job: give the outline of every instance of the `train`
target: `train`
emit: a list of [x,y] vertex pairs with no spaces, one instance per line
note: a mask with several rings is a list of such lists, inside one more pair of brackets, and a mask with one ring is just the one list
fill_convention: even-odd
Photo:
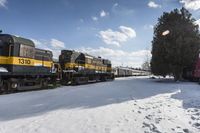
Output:
[[152,73],[148,70],[136,69],[137,68],[124,67],[120,66],[118,67],[114,67],[112,70],[115,77],[121,77],[136,76],[146,76],[151,74]]
[[124,77],[133,76],[133,70],[131,68],[123,67],[114,67],[116,68],[112,68],[114,69],[112,70],[116,78],[117,77]]
[[22,90],[31,90],[35,89],[46,88],[50,84],[54,85],[58,83],[65,85],[70,85],[70,84],[74,85],[102,81],[114,80],[114,75],[112,72],[112,65],[110,60],[101,58],[102,57],[97,57],[84,53],[72,50],[62,50],[58,61],[53,61],[53,55],[52,51],[36,48],[34,42],[29,39],[23,38],[8,34],[0,34],[0,93],[8,93],[17,91]]

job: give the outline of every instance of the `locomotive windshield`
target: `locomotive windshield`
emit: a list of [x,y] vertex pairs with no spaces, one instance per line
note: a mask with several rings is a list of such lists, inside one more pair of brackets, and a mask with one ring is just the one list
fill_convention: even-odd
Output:
[[20,46],[20,51],[19,56],[21,57],[34,58],[35,52],[35,48],[34,47],[22,44]]
[[71,57],[73,53],[71,50],[62,50],[61,53],[60,59],[62,59],[62,61],[66,62],[70,62],[71,61]]

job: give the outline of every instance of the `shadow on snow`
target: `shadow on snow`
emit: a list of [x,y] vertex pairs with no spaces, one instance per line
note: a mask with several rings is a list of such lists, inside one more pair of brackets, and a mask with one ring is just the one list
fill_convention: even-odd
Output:
[[[200,86],[197,85],[196,87],[194,83],[169,83],[169,81],[165,82],[160,80],[154,79],[127,78],[125,79],[121,78],[116,80],[112,82],[108,82],[85,85],[79,86],[71,86],[61,87],[57,89],[28,92],[6,95],[0,96],[0,121],[14,120],[14,119],[30,117],[38,115],[59,109],[93,108],[129,101],[133,99],[142,99],[164,93],[170,93],[178,90],[179,88],[182,92],[172,96],[174,98],[183,100],[183,106],[186,108],[192,107],[191,101],[192,101],[194,97],[191,93],[187,93],[192,90],[188,88],[195,86],[197,90]],[[196,96],[200,95],[195,92]],[[187,99],[184,98],[186,95]]]

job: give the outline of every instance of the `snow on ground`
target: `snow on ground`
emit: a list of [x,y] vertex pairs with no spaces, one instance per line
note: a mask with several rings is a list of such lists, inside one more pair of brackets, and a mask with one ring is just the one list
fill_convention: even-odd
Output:
[[169,79],[150,79],[147,77],[142,77],[138,78],[119,78],[112,82],[108,82],[77,86],[67,86],[56,89],[20,93],[0,96],[0,133],[79,133],[147,133],[151,132],[160,133],[171,133],[175,132],[190,133],[195,133],[200,132],[200,87],[197,83],[183,82],[176,83]]

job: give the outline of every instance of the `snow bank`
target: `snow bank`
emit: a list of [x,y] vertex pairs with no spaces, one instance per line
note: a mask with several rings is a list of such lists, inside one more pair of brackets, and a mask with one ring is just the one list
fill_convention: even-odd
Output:
[[[29,92],[7,95],[0,96],[0,133],[11,133],[15,132],[20,133],[58,133],[62,132],[73,133],[133,133],[154,132],[191,132],[195,133],[200,132],[199,113],[200,115],[199,98],[200,90],[198,84],[192,83],[175,83],[171,80],[148,79],[147,77],[134,78],[130,77],[128,78],[120,78],[112,82],[108,82],[93,84],[78,86],[73,86],[61,87],[57,89]],[[194,103],[188,104],[191,99]]]
[[5,68],[3,67],[0,67],[0,72],[7,72],[9,71]]

